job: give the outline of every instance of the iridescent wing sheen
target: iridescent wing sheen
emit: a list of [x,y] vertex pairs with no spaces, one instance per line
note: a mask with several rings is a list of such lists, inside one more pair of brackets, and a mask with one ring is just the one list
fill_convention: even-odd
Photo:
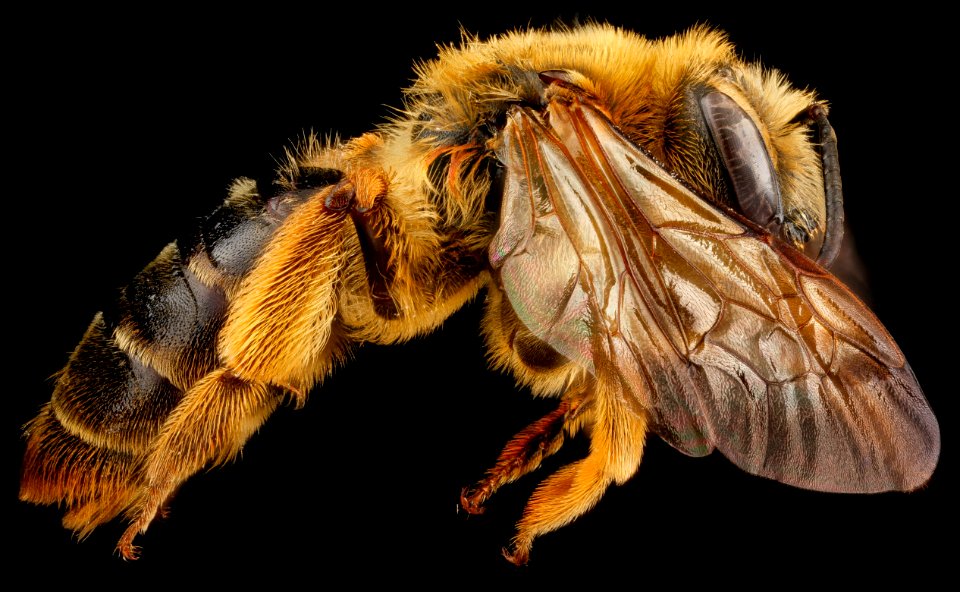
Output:
[[653,415],[658,435],[686,454],[704,455],[716,448],[744,470],[804,488],[845,493],[915,489],[928,480],[939,455],[939,427],[903,354],[874,315],[834,277],[791,248],[777,243],[762,229],[697,197],[621,134],[604,115],[586,104],[553,100],[544,114],[517,107],[509,115],[500,152],[506,171],[500,230],[491,245],[490,256],[502,287],[519,317],[535,335],[594,374],[616,373],[629,393]]

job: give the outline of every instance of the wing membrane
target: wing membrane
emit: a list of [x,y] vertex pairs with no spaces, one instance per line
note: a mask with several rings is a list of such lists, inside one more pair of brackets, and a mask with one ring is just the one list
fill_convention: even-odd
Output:
[[491,247],[491,257],[512,306],[532,333],[593,373],[616,372],[636,399],[656,416],[658,434],[680,450],[700,456],[717,448],[746,471],[806,488],[831,491],[868,492],[919,487],[930,477],[939,453],[939,428],[914,376],[894,341],[872,313],[832,276],[789,247],[776,245],[766,232],[715,207],[693,194],[618,132],[606,118],[590,106],[554,100],[543,117],[524,108],[513,111],[506,128],[501,156],[507,171],[501,228]]

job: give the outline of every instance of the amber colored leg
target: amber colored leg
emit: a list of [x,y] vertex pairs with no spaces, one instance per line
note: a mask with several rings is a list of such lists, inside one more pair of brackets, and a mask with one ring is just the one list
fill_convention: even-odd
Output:
[[527,562],[533,541],[536,537],[559,528],[569,523],[592,508],[600,499],[613,479],[605,474],[603,460],[599,454],[593,453],[586,458],[566,466],[549,477],[539,486],[530,500],[522,518],[518,525],[518,534],[514,537],[511,550],[503,549],[503,556],[514,565],[522,565]]
[[518,531],[513,540],[512,551],[504,550],[504,556],[515,565],[526,564],[535,538],[570,523],[593,507],[612,482],[623,483],[633,475],[639,466],[642,457],[648,418],[647,413],[625,404],[622,394],[618,389],[604,392],[598,390],[595,402],[595,420],[591,434],[591,451],[587,458],[564,467],[543,482],[533,494],[518,525]]
[[152,446],[143,468],[143,486],[137,500],[127,513],[132,522],[118,543],[118,550],[125,559],[137,559],[138,549],[132,544],[136,535],[145,531],[170,496],[183,481],[204,467],[232,459],[251,435],[257,430],[278,405],[280,398],[276,390],[263,384],[243,381],[222,368],[212,372],[200,380],[187,392],[179,405],[170,415]]
[[487,476],[471,488],[464,488],[461,494],[461,507],[470,514],[480,514],[484,512],[483,504],[497,491],[502,487],[537,469],[544,460],[558,451],[564,443],[564,427],[575,413],[583,399],[563,400],[557,409],[529,426],[514,437],[505,447],[498,458],[494,467],[487,472]]

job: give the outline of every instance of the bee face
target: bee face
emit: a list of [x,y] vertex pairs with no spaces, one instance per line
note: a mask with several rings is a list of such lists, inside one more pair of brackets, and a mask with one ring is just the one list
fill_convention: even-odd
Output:
[[[433,366],[445,366],[451,363],[448,355],[439,355],[442,354],[447,354],[453,349],[452,342],[438,335],[431,338],[432,340],[426,343],[431,347],[423,346],[428,348],[418,350],[416,344],[412,346],[403,346],[401,349],[409,352],[408,347],[413,347],[416,353],[403,358],[408,362],[405,364],[395,364],[387,367],[403,369],[404,368],[420,367],[425,358],[432,360],[443,360]],[[387,354],[385,350],[375,349],[375,353],[364,352],[360,354],[360,362],[371,361],[377,368],[381,368],[389,360],[396,354]],[[376,509],[378,502],[382,503],[382,500],[370,498],[365,500],[364,503],[354,506],[358,515],[381,516],[385,511]],[[454,407],[453,412],[454,416],[459,417],[471,417],[471,422],[473,416],[478,415],[476,407],[481,406],[475,402],[468,403],[462,403],[458,401],[457,404],[447,403]],[[356,390],[368,393],[376,392],[386,390],[381,387],[376,389],[369,385],[368,387],[352,388],[345,388],[342,395],[337,397],[331,398],[342,400],[349,399],[352,395],[350,393]],[[336,450],[343,440],[324,440],[325,446],[316,445],[308,445],[310,450],[319,450],[322,456],[325,450]],[[507,429],[505,427],[502,431],[512,432],[522,427],[529,418],[538,416],[546,413],[546,411],[535,410],[524,414],[525,419],[520,419],[518,424]],[[620,489],[616,497],[618,499],[633,492],[638,496],[643,497],[644,492],[638,491],[636,483],[632,481],[621,490]],[[304,415],[302,419],[294,414],[284,415],[277,419],[281,421],[296,421],[298,425],[307,420],[307,417],[317,418],[317,411],[313,411],[313,415]],[[462,475],[458,475],[460,478],[455,481],[457,487],[472,480],[475,476],[476,470],[470,471],[464,470]],[[513,383],[511,379],[497,381],[497,379],[494,379],[495,388],[480,388],[483,392],[507,388]],[[405,417],[409,421],[417,421],[417,419],[405,414],[409,414],[409,409],[402,409],[398,406],[391,405],[389,408],[393,412],[399,414],[394,417]],[[559,543],[555,544],[551,541],[551,537],[546,537],[542,544],[544,545],[542,553],[547,554],[547,544],[551,547],[551,551],[557,550],[564,545]],[[448,399],[444,399],[445,388],[438,388],[436,392],[429,395],[430,400],[437,400],[452,401],[452,397]],[[487,447],[488,451],[491,445],[494,450],[503,443],[502,442],[510,434],[503,434],[489,440],[494,440]],[[529,494],[533,487],[534,483],[529,483],[527,488],[523,495],[518,494],[516,499],[517,503],[514,507],[519,507],[523,502],[523,497]],[[489,542],[495,545],[502,544],[505,539],[504,537],[509,537],[509,532],[505,527],[499,539],[490,538]],[[467,316],[459,316],[454,318],[453,323],[461,323],[458,325],[454,325],[453,330],[471,323],[463,319],[470,318]],[[721,465],[715,465],[714,460],[704,461],[710,468],[705,470],[709,473],[716,471],[724,472],[724,468],[716,468]],[[250,451],[251,444],[244,453],[245,461],[241,466],[245,466],[250,460],[250,456],[255,457],[252,462],[256,463],[255,452]],[[339,375],[335,374],[324,387],[336,388],[338,380],[343,380],[336,377]],[[331,410],[329,404],[324,404],[324,413],[320,413],[319,422],[324,423],[327,417],[326,412]],[[311,413],[311,409],[318,403],[318,397],[314,397],[303,413]],[[477,455],[481,457],[476,462],[477,466],[483,467],[489,459],[489,456]],[[696,473],[700,471],[700,465],[691,466],[680,463],[691,472]],[[417,508],[421,507],[420,503],[413,502],[408,498],[404,497],[404,503],[408,506],[412,504],[412,507]],[[390,441],[399,441],[406,437],[410,436],[407,434],[398,434],[396,438],[390,439]],[[443,384],[449,385],[454,383],[461,384],[457,378],[454,377]],[[438,369],[435,368],[429,371],[430,376],[442,375]],[[340,501],[333,502],[332,505],[342,504],[346,504],[348,501],[342,498],[335,498]],[[398,479],[403,479],[404,475],[391,471],[391,475]],[[486,411],[481,416],[493,419],[490,415],[496,415],[491,411]],[[393,548],[398,548],[402,547],[400,540],[386,538],[398,544]],[[480,340],[475,336],[474,343],[478,348],[483,346]],[[695,502],[692,498],[684,497],[679,498],[685,500],[691,505]],[[121,278],[111,283],[118,285],[124,283],[125,279]],[[479,317],[479,313],[475,310],[471,309],[467,314],[472,314],[476,317]],[[668,490],[679,496],[677,488],[671,486]],[[770,488],[761,486],[762,489],[765,494],[770,494]],[[356,379],[361,379],[357,375],[363,372],[356,372],[349,375]],[[666,499],[666,495],[656,494],[655,499]],[[341,465],[345,470],[354,463],[350,462]],[[600,508],[596,511],[602,517],[606,511]],[[686,484],[691,486],[692,490],[696,485],[696,483],[685,481]],[[663,447],[664,454],[660,456],[670,456],[669,451]],[[354,439],[350,439],[351,446],[359,446]],[[269,432],[271,423],[266,423],[264,429]],[[517,514],[515,512],[508,522],[512,522],[516,518]],[[417,440],[425,446],[431,443],[421,440]],[[471,525],[476,523],[476,520],[472,519],[466,523]],[[384,458],[376,456],[376,452],[370,450],[374,458]],[[154,552],[154,544],[151,543],[149,551]],[[367,441],[367,446],[372,449],[379,448],[376,446],[371,446]],[[233,468],[227,469],[232,473],[237,471],[237,468]],[[473,356],[473,353],[470,354],[464,353],[463,357]],[[406,399],[409,397],[390,397],[398,399]],[[259,437],[251,442],[254,442],[264,439]],[[370,483],[371,489],[375,486],[372,480]],[[741,502],[734,507],[742,508]],[[428,509],[424,508],[423,513],[429,513]],[[755,501],[761,498],[747,498]],[[343,371],[347,371],[350,366],[346,366]],[[427,399],[427,393],[423,393],[423,397]],[[378,424],[379,427],[386,429],[382,424]],[[782,494],[786,496],[801,494]],[[476,431],[485,432],[486,428]],[[456,527],[458,533],[460,530],[460,526]],[[645,464],[644,473],[648,470]],[[452,458],[447,464],[454,462]],[[648,469],[652,471],[656,470],[656,466],[652,469]],[[631,505],[630,501],[623,505]],[[286,431],[284,430],[274,430],[274,434],[277,431]],[[536,559],[540,559],[540,554],[538,554]],[[185,493],[191,489],[187,488],[184,492]],[[457,344],[457,351],[461,347]],[[401,526],[397,530],[404,530]],[[586,528],[578,525],[577,528]],[[454,358],[459,358],[462,356],[458,355]],[[211,474],[207,479],[213,478]],[[177,501],[179,502],[181,498],[177,497]],[[325,391],[320,391],[321,396]],[[68,348],[68,345],[60,349]],[[482,351],[478,355],[483,356]],[[525,487],[521,483],[519,487]],[[505,505],[510,502],[502,502]],[[178,508],[177,512],[178,516],[180,512]],[[536,561],[532,564],[536,567]],[[622,510],[623,506],[618,504]],[[196,214],[201,215],[202,211]],[[648,456],[649,463],[651,456]],[[399,372],[399,370],[394,370],[394,372]],[[453,374],[452,369],[449,374]],[[487,405],[486,400],[483,405]],[[341,438],[346,438],[346,436],[341,436]],[[152,531],[157,527],[152,527]],[[128,272],[127,276],[132,275]],[[90,305],[95,308],[96,305]],[[438,349],[440,354],[436,353]],[[485,382],[479,384],[488,384]],[[291,427],[290,431],[294,431]],[[422,489],[426,489],[425,485]],[[507,495],[511,495],[508,491]]]

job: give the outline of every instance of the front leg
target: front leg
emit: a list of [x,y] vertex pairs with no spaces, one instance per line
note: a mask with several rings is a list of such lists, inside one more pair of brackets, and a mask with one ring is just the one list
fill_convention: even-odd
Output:
[[611,483],[622,484],[634,474],[641,462],[649,421],[649,413],[629,402],[617,377],[603,380],[588,380],[586,386],[565,397],[559,408],[520,433],[508,444],[487,477],[461,496],[461,504],[469,513],[480,513],[482,504],[500,487],[539,467],[543,459],[557,451],[563,443],[563,432],[574,433],[581,426],[588,428],[591,441],[590,452],[587,457],[564,467],[545,480],[534,492],[517,527],[511,550],[504,549],[504,557],[516,565],[526,564],[534,539],[568,524],[591,509],[600,499]]
[[592,395],[592,421],[589,425],[591,442],[589,455],[584,459],[564,467],[543,482],[533,494],[518,525],[518,532],[514,538],[511,551],[504,550],[505,557],[517,566],[527,562],[534,539],[568,524],[592,508],[598,501],[611,483],[622,484],[634,475],[641,462],[650,415],[638,406],[630,404],[617,377],[608,377],[596,381]]
[[484,512],[483,504],[497,491],[502,487],[537,469],[545,459],[559,451],[565,440],[565,433],[572,436],[576,428],[580,409],[584,399],[581,392],[562,401],[557,409],[529,426],[514,437],[504,448],[493,467],[487,472],[487,476],[471,488],[464,488],[461,494],[461,507],[470,514],[480,514]]

